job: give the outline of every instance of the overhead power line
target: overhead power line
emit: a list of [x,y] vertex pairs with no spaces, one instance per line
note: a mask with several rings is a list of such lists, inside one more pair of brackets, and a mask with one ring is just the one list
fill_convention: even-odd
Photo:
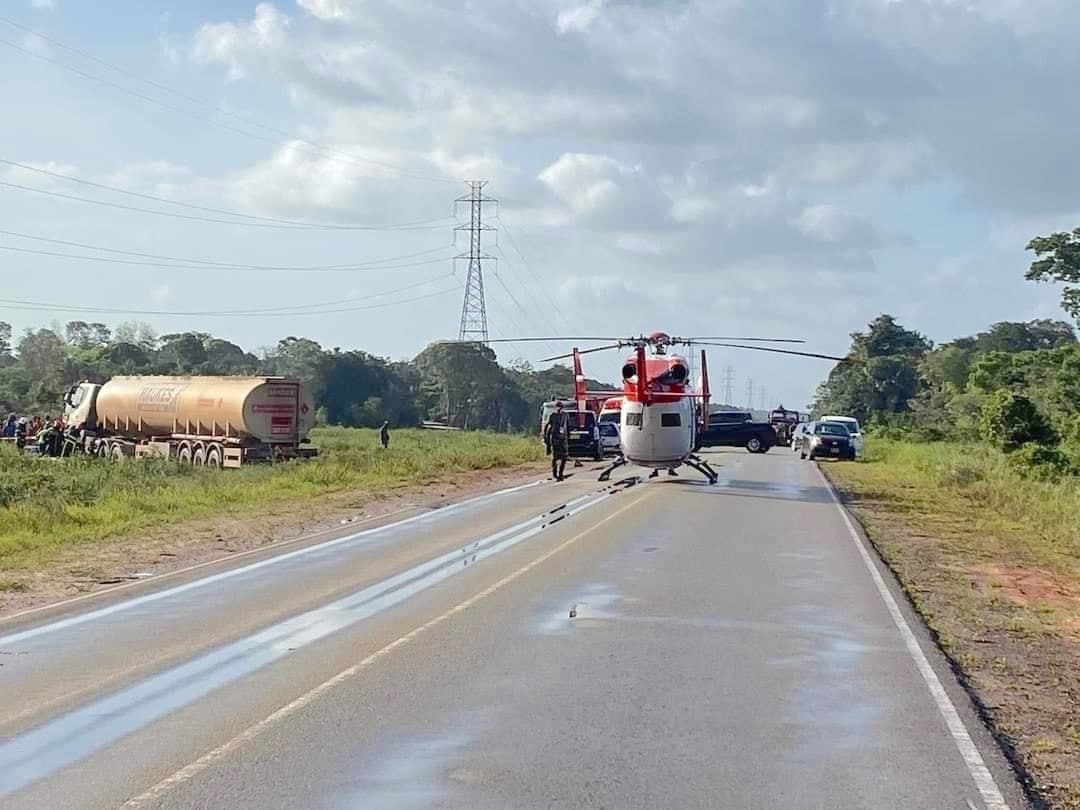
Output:
[[[105,207],[160,216],[169,218],[255,228],[294,230],[340,230],[332,227],[312,227],[308,225],[284,225],[236,220],[230,220],[158,210],[56,192],[0,180],[0,187],[7,187],[57,198]],[[389,229],[395,231],[445,230],[447,225],[425,225]]]
[[[497,217],[501,232],[506,234],[509,244],[519,258],[547,301],[569,330],[573,331],[572,325],[561,309],[551,296],[519,248],[510,230],[502,218],[500,213]],[[505,255],[499,247],[500,254]]]
[[[534,329],[538,326],[502,279],[500,274],[496,271],[495,276],[496,280],[502,289],[503,289],[517,309]],[[557,353],[558,350],[553,347],[550,343],[544,344],[552,354]]]
[[[449,220],[454,220],[454,216],[446,216],[402,223],[347,225],[317,223],[264,216],[194,204],[122,188],[80,178],[19,162],[0,158],[1,164],[81,185],[137,198],[198,211],[217,214],[281,226],[289,226],[295,228],[309,228],[319,230],[373,231],[390,230],[405,230],[435,223],[445,223]],[[445,228],[445,224],[436,227]]]
[[7,309],[40,311],[151,316],[241,317],[272,317],[306,315],[320,315],[387,308],[429,299],[456,292],[461,289],[460,283],[453,286],[428,294],[400,300],[375,304],[324,309],[314,309],[302,311],[275,309],[266,309],[243,311],[175,311],[93,307],[11,299],[0,299],[0,305]]
[[414,262],[353,268],[314,269],[308,268],[272,268],[250,267],[230,267],[180,264],[77,254],[0,245],[2,251],[74,260],[175,270],[259,272],[278,271],[323,272],[351,272],[359,270],[388,270],[431,265],[446,262],[451,256]]
[[453,246],[448,245],[398,256],[349,264],[296,266],[245,264],[221,262],[123,250],[67,240],[60,240],[0,229],[2,235],[123,256],[129,256],[154,261],[137,261],[111,258],[107,256],[84,255],[0,245],[0,250],[61,258],[174,269],[231,270],[261,272],[346,272],[393,269],[439,263],[448,260],[449,256],[414,262],[399,263],[406,259],[447,250]]
[[30,49],[6,39],[0,39],[0,43],[26,55],[68,71],[87,80],[102,84],[123,93],[187,117],[210,123],[237,134],[277,146],[303,147],[303,151],[322,155],[330,160],[363,167],[378,166],[400,177],[443,183],[460,183],[458,179],[443,176],[409,172],[389,163],[356,156],[300,138],[286,131],[222,109],[217,105],[207,102],[139,76],[132,72],[114,65],[7,18],[0,17],[0,21],[70,52],[74,53],[124,75],[176,95],[211,111],[216,115],[234,119],[274,133],[280,137],[269,137],[230,125],[213,117],[174,105]]

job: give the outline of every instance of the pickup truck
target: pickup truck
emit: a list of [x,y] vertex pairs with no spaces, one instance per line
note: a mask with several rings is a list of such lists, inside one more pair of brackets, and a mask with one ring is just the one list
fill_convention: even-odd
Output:
[[729,446],[734,447],[745,447],[750,453],[765,453],[773,446],[779,443],[777,435],[772,425],[767,422],[755,422],[749,419],[741,420],[730,420],[722,414],[712,414],[709,425],[699,437],[699,447]]

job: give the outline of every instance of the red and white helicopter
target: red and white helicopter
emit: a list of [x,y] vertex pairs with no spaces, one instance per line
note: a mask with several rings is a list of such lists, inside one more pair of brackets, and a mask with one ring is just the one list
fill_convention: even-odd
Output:
[[611,392],[587,391],[581,364],[581,354],[632,347],[633,353],[626,358],[621,371],[623,390],[620,418],[621,456],[601,473],[600,480],[607,480],[613,470],[627,463],[653,469],[652,478],[665,468],[672,474],[677,467],[684,465],[699,471],[713,484],[718,474],[697,453],[701,433],[707,425],[710,393],[705,349],[701,350],[700,380],[696,391],[690,379],[690,366],[685,357],[667,353],[674,346],[713,346],[761,351],[840,361],[849,358],[747,343],[803,343],[803,340],[723,337],[677,337],[658,331],[648,335],[626,338],[521,338],[490,342],[521,342],[533,340],[614,341],[609,344],[583,349],[574,348],[570,354],[547,358],[542,362],[573,358],[576,400],[582,413],[592,397],[611,397]]

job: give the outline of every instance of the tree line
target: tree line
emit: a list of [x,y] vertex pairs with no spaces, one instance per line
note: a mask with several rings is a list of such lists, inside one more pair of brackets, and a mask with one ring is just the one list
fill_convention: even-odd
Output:
[[837,364],[818,390],[813,412],[851,415],[881,433],[920,440],[988,441],[1007,453],[1021,472],[1044,476],[1080,472],[1080,345],[1071,324],[1056,320],[996,323],[981,332],[935,346],[923,335],[900,325],[892,315],[880,315],[864,331],[853,333],[849,362]]
[[[501,367],[492,348],[477,344],[433,343],[411,361],[393,361],[358,350],[327,349],[309,338],[291,336],[281,339],[274,347],[255,353],[209,333],[191,331],[160,335],[144,323],[124,323],[113,329],[104,324],[80,321],[26,331],[16,339],[10,324],[0,321],[0,413],[55,415],[61,413],[63,392],[75,381],[103,382],[116,375],[281,375],[301,378],[310,388],[318,405],[321,423],[371,428],[387,420],[394,426],[414,425],[424,420],[442,421],[461,428],[520,431],[536,429],[541,402],[555,396],[568,397],[573,393],[573,371],[562,365],[538,371],[522,360]],[[589,387],[611,388],[592,380]]]
[[[1074,328],[1065,321],[1048,319],[996,323],[974,335],[961,337],[935,347],[924,335],[901,326],[892,315],[883,314],[870,323],[865,331],[853,333],[848,362],[837,364],[817,392],[814,413],[846,413],[879,430],[922,440],[985,440],[999,447],[1022,472],[1045,476],[1080,472],[1080,349]],[[1036,255],[1024,277],[1031,281],[1065,283],[1060,304],[1067,313],[1080,322],[1080,287],[1070,285],[1080,284],[1080,230],[1033,238],[1026,247]]]

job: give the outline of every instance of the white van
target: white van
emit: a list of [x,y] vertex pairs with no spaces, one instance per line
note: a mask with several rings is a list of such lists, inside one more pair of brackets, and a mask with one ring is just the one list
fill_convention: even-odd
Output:
[[817,421],[824,422],[832,422],[841,424],[848,428],[857,457],[863,456],[863,438],[860,426],[858,422],[855,418],[843,416],[823,416]]

